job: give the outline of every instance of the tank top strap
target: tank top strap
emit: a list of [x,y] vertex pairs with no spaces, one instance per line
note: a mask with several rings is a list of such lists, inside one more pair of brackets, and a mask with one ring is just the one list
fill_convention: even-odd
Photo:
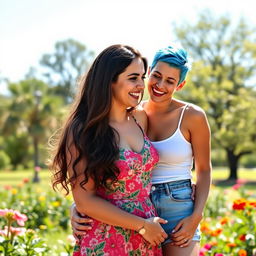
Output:
[[145,135],[144,131],[141,126],[137,120],[134,116],[135,115],[131,115],[135,122],[138,126],[142,132],[143,134],[144,137]]
[[178,124],[178,129],[180,129],[180,127],[184,113],[185,109],[189,106],[188,105],[187,103],[182,110],[181,113],[180,118]]

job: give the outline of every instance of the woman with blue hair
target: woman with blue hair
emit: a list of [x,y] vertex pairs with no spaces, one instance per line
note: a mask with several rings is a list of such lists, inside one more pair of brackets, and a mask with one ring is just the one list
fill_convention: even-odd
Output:
[[[174,94],[183,88],[186,83],[185,79],[189,69],[187,54],[185,50],[179,47],[171,46],[160,50],[156,53],[149,71],[148,85],[149,99],[141,104],[148,117],[147,135],[158,152],[159,156],[159,162],[153,170],[151,194],[151,199],[160,217],[169,221],[163,225],[164,230],[169,236],[162,245],[164,255],[179,256],[194,256],[199,255],[199,247],[200,235],[198,226],[202,218],[204,207],[208,196],[211,179],[210,142],[210,130],[206,116],[203,110],[197,106],[174,98]],[[72,212],[73,218],[72,224],[73,228],[78,235],[88,227],[83,227],[77,222],[87,222],[87,219],[77,218],[77,214],[74,209]],[[196,182],[195,200],[193,200],[191,183],[193,162],[195,167]]]

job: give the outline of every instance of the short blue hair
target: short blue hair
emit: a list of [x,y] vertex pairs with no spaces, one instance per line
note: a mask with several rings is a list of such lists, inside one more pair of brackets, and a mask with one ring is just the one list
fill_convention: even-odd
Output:
[[179,84],[185,80],[187,73],[189,70],[188,58],[187,53],[183,48],[171,46],[166,47],[168,48],[164,48],[157,51],[155,55],[151,66],[151,70],[155,67],[158,62],[161,61],[166,63],[176,68],[180,69],[180,79],[178,83]]

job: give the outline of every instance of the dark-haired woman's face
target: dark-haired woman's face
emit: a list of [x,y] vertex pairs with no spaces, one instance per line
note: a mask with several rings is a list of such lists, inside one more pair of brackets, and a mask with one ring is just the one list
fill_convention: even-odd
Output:
[[143,94],[144,88],[144,80],[145,72],[143,61],[139,58],[135,58],[132,62],[126,69],[124,72],[119,75],[117,80],[116,82],[112,84],[112,107],[120,107],[125,109],[130,107],[134,107],[137,106]]

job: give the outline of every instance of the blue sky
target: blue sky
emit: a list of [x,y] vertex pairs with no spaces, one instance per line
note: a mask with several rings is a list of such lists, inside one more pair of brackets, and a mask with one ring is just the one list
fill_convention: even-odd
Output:
[[[180,23],[184,20],[193,22],[196,18],[199,11],[209,7],[215,14],[228,14],[235,19],[242,15],[254,24],[256,24],[256,16],[254,10],[253,0],[235,0],[231,1],[219,0],[143,0],[131,0],[127,1],[119,0],[0,0],[0,77],[5,77],[12,81],[17,81],[23,79],[31,66],[37,67],[41,56],[45,53],[49,53],[53,52],[54,44],[58,41],[72,38],[81,42],[97,54],[106,47],[114,43],[123,43],[131,45],[139,49],[150,60],[157,49],[166,46],[170,42],[174,40],[171,29],[172,23]],[[2,93],[5,89],[5,85],[2,82],[0,89]]]

